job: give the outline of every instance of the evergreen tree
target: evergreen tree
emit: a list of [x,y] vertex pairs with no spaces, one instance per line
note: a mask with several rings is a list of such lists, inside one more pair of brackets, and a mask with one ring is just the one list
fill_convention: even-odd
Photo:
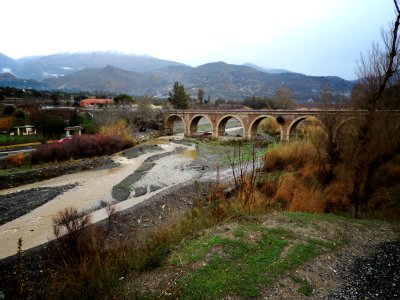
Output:
[[198,96],[197,98],[199,103],[202,104],[203,104],[204,96],[204,91],[201,87],[198,91]]
[[79,122],[80,124],[79,120],[79,116],[77,110],[73,110],[70,117],[68,126],[76,126],[80,125]]
[[173,89],[169,94],[168,101],[170,101],[174,108],[179,109],[187,109],[189,106],[189,101],[190,97],[186,92],[184,86],[177,81],[174,84]]

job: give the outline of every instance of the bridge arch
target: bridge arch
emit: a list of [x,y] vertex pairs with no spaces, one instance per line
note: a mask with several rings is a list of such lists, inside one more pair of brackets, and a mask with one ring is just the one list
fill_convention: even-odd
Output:
[[286,130],[286,134],[284,133],[286,136],[288,141],[294,134],[294,131],[300,122],[301,122],[309,118],[313,118],[317,120],[321,124],[323,129],[326,130],[326,127],[322,120],[317,116],[315,115],[304,115],[294,119],[289,125]]
[[211,134],[214,130],[214,126],[213,123],[209,117],[205,114],[197,114],[191,118],[189,122],[188,128],[189,130],[188,134],[189,136],[193,136],[196,132],[197,133],[198,128],[198,124],[201,119],[204,118],[210,123],[211,129]]
[[[269,119],[277,121],[276,118],[270,115],[261,115],[257,117],[250,123],[248,137],[249,139],[253,140],[257,139],[257,130],[261,122],[266,119]],[[281,135],[282,137],[282,126],[278,126],[280,127]],[[279,124],[278,121],[277,123]]]
[[164,126],[164,133],[167,135],[173,135],[174,133],[174,124],[181,121],[183,123],[184,133],[186,137],[186,125],[185,121],[183,117],[177,114],[171,114],[165,119]]
[[237,115],[232,115],[228,114],[230,115],[224,115],[217,120],[216,132],[215,137],[223,137],[225,133],[225,128],[228,121],[233,118],[234,119],[238,120],[241,123],[243,132],[243,138],[247,137],[246,136],[246,129],[243,120]]
[[343,119],[342,119],[338,125],[336,127],[334,133],[336,139],[341,129],[347,124],[351,122],[353,122],[359,120],[359,118],[355,117],[348,117]]

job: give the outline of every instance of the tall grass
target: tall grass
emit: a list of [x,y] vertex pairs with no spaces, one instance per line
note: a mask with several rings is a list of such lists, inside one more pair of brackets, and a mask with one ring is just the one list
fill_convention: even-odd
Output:
[[274,180],[268,178],[258,185],[261,191],[270,190],[273,186],[276,194],[269,194],[271,207],[275,209],[281,209],[291,211],[300,211],[320,213],[321,212],[332,210],[341,206],[335,203],[339,200],[336,196],[337,192],[332,185],[328,193],[320,180],[320,163],[317,151],[312,144],[304,140],[296,140],[292,142],[276,144],[267,151],[264,157],[264,163],[263,168],[264,172],[279,172],[279,178]]
[[101,135],[110,136],[117,136],[124,141],[128,143],[134,143],[134,140],[129,131],[126,120],[125,119],[121,119],[113,123],[111,123],[105,126],[101,126],[99,130],[99,134]]
[[304,141],[296,141],[288,143],[279,143],[275,144],[269,148],[264,157],[264,164],[263,171],[285,170],[289,171],[292,170],[296,170],[302,167],[307,163],[315,159],[316,157],[316,153],[312,145]]
[[[287,143],[276,144],[268,149],[264,157],[263,171],[271,176],[266,176],[258,183],[257,188],[268,198],[267,202],[271,208],[292,211],[321,212],[332,212],[347,213],[349,209],[348,191],[352,189],[351,183],[347,179],[351,171],[344,166],[340,168],[336,166],[335,177],[328,182],[324,181],[324,170],[331,168],[323,164],[328,164],[325,158],[311,142],[303,139]],[[395,187],[399,184],[400,166],[400,158],[396,158],[383,166],[374,180],[373,184],[380,187],[372,198],[371,202],[363,215],[393,219],[400,216],[400,205]],[[274,178],[273,174],[278,174]]]

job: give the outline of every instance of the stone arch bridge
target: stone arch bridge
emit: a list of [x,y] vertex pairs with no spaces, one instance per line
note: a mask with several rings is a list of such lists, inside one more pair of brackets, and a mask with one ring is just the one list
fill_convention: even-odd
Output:
[[[210,122],[212,129],[212,137],[216,138],[224,136],[225,132],[225,127],[228,121],[233,118],[237,120],[242,124],[243,132],[243,138],[248,139],[256,139],[258,125],[266,118],[274,118],[280,126],[280,139],[287,142],[296,127],[301,121],[313,116],[318,119],[326,126],[330,126],[335,123],[335,131],[347,121],[356,118],[358,114],[365,114],[361,111],[341,110],[213,110],[165,110],[163,116],[164,134],[169,135],[173,134],[174,130],[174,123],[177,121],[182,121],[184,126],[184,136],[189,137],[194,136],[197,131],[198,124],[201,118],[205,118]],[[327,120],[330,120],[331,125],[327,124]],[[335,122],[331,121],[335,118]]]

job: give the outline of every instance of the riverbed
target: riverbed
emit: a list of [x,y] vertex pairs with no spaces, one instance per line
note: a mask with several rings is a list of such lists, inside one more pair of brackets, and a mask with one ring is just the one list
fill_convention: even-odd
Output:
[[[113,155],[114,167],[102,170],[80,172],[61,176],[37,183],[30,184],[0,191],[0,196],[36,190],[43,188],[58,188],[62,186],[70,187],[64,190],[54,198],[42,205],[23,215],[0,226],[0,259],[15,254],[18,239],[22,237],[24,249],[28,249],[47,242],[53,238],[52,219],[59,211],[69,207],[74,207],[79,210],[91,211],[93,223],[108,217],[105,209],[100,208],[106,203],[113,203],[115,209],[121,211],[140,203],[173,185],[181,183],[200,175],[200,170],[192,165],[194,159],[193,155],[185,155],[185,153],[192,153],[195,149],[194,145],[185,145],[172,142],[159,144],[156,151],[147,152],[132,158],[128,158],[122,155]],[[141,167],[147,159],[162,154],[168,154],[163,157],[153,161],[153,167],[141,175],[139,180],[130,187],[132,191],[126,200],[117,203],[112,194],[112,188],[118,184]],[[139,187],[146,192],[139,195],[135,192]]]

